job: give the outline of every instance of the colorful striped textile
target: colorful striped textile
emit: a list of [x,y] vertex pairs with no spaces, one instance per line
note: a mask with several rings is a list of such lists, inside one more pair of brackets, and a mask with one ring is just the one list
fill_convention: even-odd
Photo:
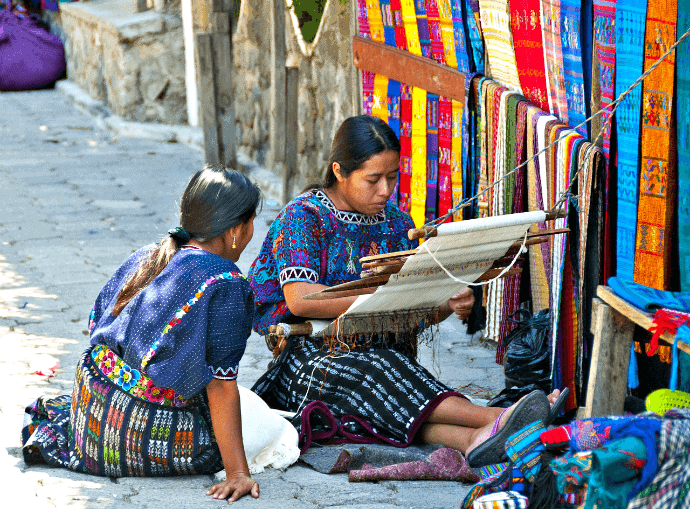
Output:
[[449,209],[453,206],[452,161],[452,132],[453,102],[443,97],[439,97],[438,137],[439,148],[438,149],[438,191],[437,214],[439,217],[447,213]]
[[412,117],[411,150],[411,187],[410,214],[416,227],[422,226],[425,222],[426,190],[427,162],[427,92],[417,87],[412,87]]
[[467,73],[471,72],[470,57],[468,51],[468,39],[466,32],[463,15],[462,0],[439,0],[439,5],[443,6],[441,10],[441,18],[445,16],[444,12],[450,3],[452,28],[453,34],[453,39],[456,56],[456,67],[460,72]]
[[426,9],[426,5],[424,0],[418,0],[414,4],[415,8],[419,39],[419,43],[421,48],[421,55],[427,58],[432,58],[432,47],[431,38]]
[[[642,87],[638,86],[630,92],[620,104],[616,113],[617,134],[619,146],[626,148],[618,152],[617,207],[617,241],[616,276],[633,281],[635,260],[635,242],[637,223],[637,207],[639,168],[639,147],[642,100]],[[615,25],[616,33],[616,62],[615,95],[619,97],[643,72],[644,40],[647,4],[647,0],[617,0]]]
[[564,71],[560,32],[561,28],[560,9],[560,0],[540,0],[542,21],[542,28],[547,89],[549,102],[550,112],[566,123],[568,122],[568,113]]
[[403,18],[401,0],[390,0],[392,19],[394,28],[395,44],[399,49],[407,50],[407,41]]
[[[365,114],[372,115],[375,73],[362,70],[362,77],[363,109]],[[358,12],[359,34],[362,37],[367,38],[371,38],[367,7],[367,0],[357,0]]]
[[[643,94],[643,119],[641,139],[642,167],[641,171],[634,278],[635,282],[661,290],[670,290],[674,206],[677,177],[671,137],[673,120],[671,115],[674,89],[675,58],[673,52],[645,79]],[[650,2],[648,6],[645,42],[645,71],[674,43],[676,36],[677,4],[676,0],[665,2]]]
[[[678,162],[678,231],[680,282],[680,287],[675,289],[686,292],[690,292],[690,126],[686,113],[690,111],[690,41],[686,38],[676,50],[677,65],[676,70],[676,95]],[[678,36],[684,34],[690,27],[690,0],[678,0]]]
[[[498,116],[498,121],[496,125],[491,127],[496,130],[491,134],[496,138],[495,155],[491,172],[491,182],[499,181],[509,170],[507,166],[507,154],[509,150],[513,151],[514,147],[508,147],[507,141],[508,127],[508,100],[516,93],[499,87],[497,93],[499,97]],[[487,325],[485,337],[498,342],[501,338],[500,333],[501,323],[504,318],[503,314],[504,294],[504,280],[496,280],[488,285],[487,310]],[[511,212],[507,207],[507,195],[512,196],[513,188],[509,188],[504,181],[493,188],[489,195],[489,215],[496,216]]]
[[[599,70],[598,76],[599,84],[598,103],[595,107],[603,109],[608,107],[613,102],[615,70],[615,22],[616,0],[594,0],[594,41],[596,53],[596,64]],[[611,123],[606,121],[611,118],[610,107],[599,116],[603,132],[603,151],[606,163],[605,182],[605,227],[603,257],[603,274],[605,279],[611,274],[613,253],[613,237],[611,225],[611,214],[609,204],[609,193],[611,178],[610,163]],[[596,135],[592,131],[592,136]]]
[[517,69],[521,88],[524,94],[530,101],[541,109],[548,111],[549,109],[543,51],[543,47],[539,0],[512,0],[510,4],[511,24]]
[[[534,313],[549,308],[550,287],[549,283],[550,273],[550,255],[548,242],[533,246],[529,246],[530,275],[532,294],[532,308]],[[548,192],[546,186],[546,177],[547,173],[545,159],[541,155],[528,162],[528,210],[546,210],[548,206]],[[527,156],[529,160],[545,145],[539,140],[541,132],[542,140],[547,122],[556,121],[556,117],[550,115],[535,107],[528,110],[527,137]],[[546,230],[548,226],[544,223],[540,223],[531,227],[530,231],[535,232]]]
[[[561,16],[561,37],[565,84],[569,124],[574,127],[580,124],[586,120],[586,100],[583,70],[580,17],[582,0],[560,0]],[[587,137],[587,128],[586,124],[576,130],[583,136]]]
[[479,0],[481,25],[486,47],[487,61],[487,74],[494,80],[506,87],[521,93],[512,34],[510,28],[511,24],[510,9],[507,0]]
[[[436,214],[438,195],[439,169],[439,99],[438,94],[426,93],[426,99],[427,103],[426,108],[426,186],[425,209],[425,222],[429,222],[435,218]],[[414,162],[413,164],[413,173],[414,171]]]
[[401,101],[400,112],[401,120],[400,137],[401,151],[399,185],[399,207],[402,211],[410,213],[411,189],[412,165],[411,157],[412,153],[412,87],[405,84],[401,84],[401,92],[400,97]]
[[484,51],[484,43],[479,22],[479,5],[477,1],[467,0],[455,0],[458,1],[464,1],[464,18],[471,49],[471,71],[482,74],[485,74]]
[[[592,64],[593,50],[593,0],[581,0],[580,23],[581,33],[580,31],[581,53],[583,72],[585,102],[585,112],[586,118],[590,118],[592,111],[592,106],[591,99],[593,92],[592,86],[593,68]],[[592,139],[591,123],[588,123],[587,128],[588,138]]]

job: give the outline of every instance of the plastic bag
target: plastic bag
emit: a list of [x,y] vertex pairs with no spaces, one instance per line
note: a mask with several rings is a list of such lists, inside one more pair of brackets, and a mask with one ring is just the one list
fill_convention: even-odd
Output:
[[506,347],[506,352],[504,357],[505,389],[488,403],[488,406],[503,407],[508,407],[533,390],[540,389],[547,394],[551,392],[551,357],[548,344],[549,310],[545,309],[534,315],[523,309],[519,309],[507,319],[514,323],[518,326],[504,338],[503,343]]
[[506,381],[506,387],[523,386],[532,383],[540,384],[545,383],[550,384],[551,371],[550,356],[548,345],[549,309],[545,309],[534,315],[523,309],[519,309],[507,319],[512,322],[517,323],[517,327],[503,339],[503,343],[506,347],[504,366]]

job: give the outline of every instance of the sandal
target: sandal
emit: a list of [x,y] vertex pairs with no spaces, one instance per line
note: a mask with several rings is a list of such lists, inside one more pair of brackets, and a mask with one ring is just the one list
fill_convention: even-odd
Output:
[[[519,401],[503,427],[467,454],[467,461],[470,467],[474,468],[506,461],[505,442],[509,437],[534,421],[548,421],[551,417],[550,403],[542,390],[534,390]],[[496,422],[501,422],[499,417]]]
[[499,463],[508,460],[505,451],[505,443],[508,438],[521,429],[535,421],[541,420],[545,426],[549,426],[562,410],[568,397],[569,391],[567,387],[562,390],[552,408],[544,391],[538,390],[532,391],[519,402],[501,430],[496,430],[502,414],[496,419],[494,427],[489,438],[467,454],[467,462],[472,469],[487,465]]

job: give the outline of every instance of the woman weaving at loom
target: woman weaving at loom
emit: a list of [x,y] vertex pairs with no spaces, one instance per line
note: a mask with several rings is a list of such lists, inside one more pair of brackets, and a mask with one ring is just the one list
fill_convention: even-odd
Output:
[[259,485],[250,477],[243,445],[237,372],[251,329],[253,298],[251,288],[235,264],[253,234],[253,222],[261,197],[260,190],[239,172],[207,167],[193,175],[181,199],[180,224],[157,245],[146,246],[132,254],[101,289],[89,321],[91,344],[78,363],[73,395],[51,399],[44,396],[28,407],[22,437],[26,463],[42,461],[79,472],[110,477],[209,474],[225,469],[227,480],[212,487],[206,495],[233,501],[246,494],[259,497]]
[[[419,438],[428,443],[439,443],[466,453],[483,442],[478,460],[486,464],[500,461],[502,454],[502,440],[526,423],[550,419],[549,402],[553,403],[559,394],[534,393],[507,410],[479,407],[437,380],[414,360],[417,337],[409,337],[396,341],[389,335],[374,335],[363,342],[346,344],[337,338],[331,343],[316,338],[288,343],[278,359],[252,388],[271,406],[301,414],[301,436],[306,438],[303,448],[308,448],[312,430],[309,415],[316,407],[333,415],[327,417],[337,428],[338,437],[357,442],[380,442],[404,447]],[[406,233],[414,226],[411,218],[388,200],[396,185],[399,163],[400,143],[392,129],[382,120],[367,115],[346,119],[338,130],[333,141],[329,166],[323,185],[309,190],[289,203],[276,218],[248,275],[256,296],[255,331],[266,335],[271,325],[279,323],[297,323],[307,318],[333,319],[346,310],[357,297],[336,298],[329,300],[306,300],[303,296],[341,283],[358,279],[361,268],[358,258],[369,255],[414,249]],[[467,317],[474,303],[473,292],[468,288],[452,298],[440,313],[441,320],[454,313],[461,318]],[[327,434],[320,429],[319,438],[333,436],[334,430]]]

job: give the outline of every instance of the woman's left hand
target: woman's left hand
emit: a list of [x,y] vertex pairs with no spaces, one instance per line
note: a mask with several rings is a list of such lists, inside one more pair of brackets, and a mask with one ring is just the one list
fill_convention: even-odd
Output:
[[239,475],[238,476],[229,478],[225,481],[219,484],[213,485],[206,494],[216,499],[228,499],[228,504],[233,502],[250,492],[253,498],[258,498],[260,493],[259,490],[259,484],[253,480],[249,475]]
[[448,305],[452,312],[456,314],[460,320],[467,318],[472,310],[475,301],[474,296],[474,291],[470,288],[466,288],[449,299]]

